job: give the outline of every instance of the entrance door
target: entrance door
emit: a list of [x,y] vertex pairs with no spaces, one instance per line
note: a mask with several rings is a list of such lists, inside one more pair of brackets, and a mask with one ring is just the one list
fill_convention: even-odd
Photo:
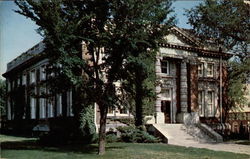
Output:
[[164,114],[165,118],[165,123],[171,123],[171,107],[170,109],[171,105],[171,102],[169,101],[162,101],[161,104],[161,110]]

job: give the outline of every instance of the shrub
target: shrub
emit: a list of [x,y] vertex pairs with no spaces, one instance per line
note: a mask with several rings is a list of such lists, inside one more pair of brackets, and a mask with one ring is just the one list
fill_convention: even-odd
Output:
[[146,143],[156,143],[161,141],[157,138],[149,134],[145,131],[132,126],[127,126],[129,127],[118,127],[117,130],[121,132],[121,140],[125,142],[129,142]]
[[111,143],[119,141],[118,140],[117,136],[114,134],[108,134],[106,137],[106,142]]
[[128,125],[133,125],[135,121],[134,120],[133,118],[120,118],[116,119],[111,119],[114,121],[119,121],[121,123]]

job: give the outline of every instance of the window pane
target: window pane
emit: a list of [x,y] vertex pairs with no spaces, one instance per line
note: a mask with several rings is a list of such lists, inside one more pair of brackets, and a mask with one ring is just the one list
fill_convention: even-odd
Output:
[[168,74],[169,70],[169,65],[168,61],[162,61],[161,64],[161,69],[162,73],[164,73]]
[[204,99],[204,91],[199,91],[198,94],[198,98],[199,112],[200,116],[204,116],[204,101],[203,103]]
[[208,64],[207,67],[207,75],[209,76],[213,76],[213,72],[214,66],[213,64]]
[[30,79],[31,83],[34,83],[35,81],[35,70],[32,70],[31,72]]
[[200,63],[198,66],[198,76],[203,76],[204,67],[204,63]]
[[31,119],[35,119],[36,117],[36,111],[35,102],[35,98],[31,98],[30,102],[31,114]]
[[207,96],[207,107],[208,115],[209,115],[212,116],[210,115],[214,116],[214,92],[212,91],[208,91]]
[[40,78],[42,79],[40,80],[45,80],[46,77],[45,66],[46,65],[42,66],[40,70],[41,72],[40,71],[41,75]]

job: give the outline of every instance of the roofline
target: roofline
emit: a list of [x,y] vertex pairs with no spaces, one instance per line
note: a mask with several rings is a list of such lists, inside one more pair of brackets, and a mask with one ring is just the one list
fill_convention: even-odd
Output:
[[184,46],[178,45],[167,43],[159,43],[159,46],[164,47],[176,49],[179,49],[189,51],[193,51],[199,53],[197,54],[202,54],[204,57],[204,55],[207,56],[218,57],[222,57],[226,59],[228,59],[234,55],[234,54],[226,52],[219,51],[209,50],[197,47]]
[[43,52],[39,53],[38,55],[31,58],[17,66],[8,71],[7,71],[1,75],[6,78],[10,75],[8,74],[10,74],[14,72],[16,72],[21,69],[28,65],[29,66],[35,63],[36,62],[40,61],[44,59],[45,59],[45,54],[44,56]]

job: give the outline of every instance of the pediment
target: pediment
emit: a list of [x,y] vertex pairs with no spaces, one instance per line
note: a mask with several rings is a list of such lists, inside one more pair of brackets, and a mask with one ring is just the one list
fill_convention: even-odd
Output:
[[172,33],[168,34],[165,38],[166,39],[168,44],[171,44],[183,46],[192,46],[190,44],[183,40],[179,37]]
[[167,41],[167,43],[176,45],[194,47],[201,47],[202,45],[195,37],[195,36],[191,34],[193,33],[188,32],[187,29],[183,29],[175,27],[171,28],[170,32],[165,38]]

